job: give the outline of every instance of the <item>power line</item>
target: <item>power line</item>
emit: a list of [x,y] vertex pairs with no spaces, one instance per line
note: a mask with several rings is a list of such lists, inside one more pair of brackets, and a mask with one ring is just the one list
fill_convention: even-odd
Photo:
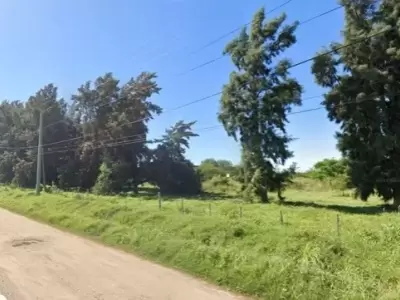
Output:
[[[376,33],[360,39],[351,43],[346,44],[310,58],[290,66],[288,69],[290,69],[306,63],[311,61],[322,56],[334,53],[341,49],[343,49],[357,44],[361,42],[369,39],[383,33],[387,32],[392,29],[391,27],[384,30],[380,31]],[[177,110],[190,105],[203,101],[222,94],[224,92],[219,92],[190,102],[166,111],[167,112]],[[64,140],[56,142],[42,145],[44,147],[62,143],[76,140],[91,136],[89,135],[86,136],[82,136]],[[147,120],[149,118],[142,118],[137,120],[123,124],[120,126],[132,124]],[[14,148],[14,150],[31,149],[37,147],[33,146],[29,146],[31,147],[26,147]]]
[[[219,92],[212,94],[187,103],[183,104],[171,109],[169,109],[163,112],[164,113],[181,109],[188,106],[207,100],[217,96],[222,95],[223,92]],[[95,134],[91,134],[89,135],[76,137],[50,143],[44,144],[42,146],[47,148],[50,146],[56,145],[67,142],[70,142],[92,136]],[[0,146],[0,149],[7,150],[27,150],[37,148],[37,146],[12,147],[4,147]],[[317,95],[309,97],[303,98],[302,101],[305,101],[323,97],[323,94],[319,95]],[[147,119],[148,118],[143,118],[134,121],[122,124],[121,126],[135,123],[140,122]],[[133,135],[125,136],[114,139],[119,139],[138,136],[144,134],[135,134]],[[103,140],[99,140],[100,142]],[[104,141],[108,141],[110,140],[106,140]]]
[[327,11],[321,13],[317,15],[303,21],[299,23],[299,26],[308,23],[333,12],[342,8],[343,8],[343,5],[340,5]]
[[[250,22],[247,23],[234,29],[207,43],[196,50],[195,50],[186,55],[190,56],[202,51],[203,50],[215,44],[226,37],[242,29],[244,25],[245,26],[247,26],[252,23]],[[147,64],[155,61],[160,59],[161,58],[171,55],[172,53],[178,51],[176,50],[170,50],[172,51],[167,51],[145,61],[144,64]],[[294,0],[288,0],[265,13],[267,14],[265,15],[270,14],[292,2]],[[188,47],[187,45],[182,47],[178,47],[178,50],[182,50]],[[223,57],[215,59],[215,61],[216,61],[222,58]],[[175,38],[175,40],[179,40],[181,38]],[[172,74],[172,76],[176,75],[177,74]],[[212,62],[208,62],[209,65]]]
[[[222,94],[222,92],[219,92],[214,94],[192,101],[182,105],[169,110],[166,111],[172,111],[180,109],[185,107],[199,102],[204,101],[211,98]],[[320,95],[319,95],[303,98],[302,101],[312,100],[313,99],[320,98],[324,95],[322,94]],[[118,139],[126,138],[131,137],[135,137],[144,134],[134,134],[136,135],[125,136],[117,138]],[[65,141],[60,141],[50,144],[46,144],[42,146],[47,146],[56,144],[64,142]],[[112,140],[100,140],[97,142],[110,142],[114,140],[115,139],[110,139]],[[75,139],[79,139],[82,137],[76,137],[78,138],[73,138]],[[200,130],[208,129],[209,128],[204,128]],[[141,120],[137,120],[133,122],[136,122]],[[216,126],[212,126],[213,129]]]
[[[252,22],[248,22],[239,27],[236,28],[228,32],[223,34],[217,38],[207,43],[195,50],[186,55],[189,56],[196,54],[220,41],[243,28],[243,26],[248,26]],[[173,50],[171,51],[167,51],[150,59],[145,61],[144,63],[150,63],[164,57],[171,55],[172,53],[177,51],[177,50]],[[266,15],[270,14],[278,10],[293,1],[294,0],[288,0],[266,12]],[[178,47],[178,51],[186,48],[188,47],[187,45],[182,47]],[[175,38],[176,41],[180,38]],[[220,59],[215,59],[217,60],[221,59],[219,58]]]
[[[145,142],[148,143],[153,142],[150,140],[149,142],[146,138],[143,138],[139,139],[135,139],[116,142],[114,142],[107,144],[100,145],[92,148],[90,149],[92,150],[96,149],[114,147],[128,145]],[[43,155],[46,154],[58,153],[62,152],[66,152],[70,151],[75,150],[79,147],[79,145],[76,147],[70,147],[65,149],[52,151],[44,152]],[[196,129],[195,132],[204,131],[208,131],[216,129],[221,127],[221,125],[213,125],[215,126],[210,126],[202,128]]]
[[[243,26],[247,26],[252,23],[250,21],[242,26],[222,35],[218,38],[208,43],[197,50],[188,55],[194,54],[216,43],[226,37],[240,30]],[[300,23],[299,26],[314,20],[337,10],[343,7],[343,4],[332,9],[310,18]],[[185,72],[180,74],[181,75],[188,73],[213,63],[225,57],[224,55],[204,63],[189,70]],[[267,12],[266,14],[269,14],[283,7],[294,0],[288,0]],[[60,123],[66,122],[69,120],[60,120],[44,126],[44,129]],[[110,105],[110,103],[106,103],[98,107],[104,107],[102,106]],[[149,42],[148,40],[143,44],[147,44]],[[167,54],[164,53],[163,56]],[[190,104],[184,105],[186,106]],[[49,107],[49,109],[53,107]],[[198,101],[194,102],[195,103]]]
[[299,62],[290,66],[288,69],[291,69],[303,64],[310,62],[320,57],[322,57],[326,55],[332,54],[342,49],[344,49],[358,44],[362,42],[389,31],[393,29],[394,28],[390,27],[388,28],[380,31],[371,35],[364,37],[361,38],[353,42],[336,47],[331,50],[317,55],[305,60]]
[[[203,63],[192,68],[188,70],[178,74],[178,76],[182,76],[201,68],[205,66],[209,65],[218,61],[226,57],[226,55],[222,55],[218,57]],[[301,22],[300,22],[298,26],[300,26],[315,20],[319,18],[329,14],[333,12],[342,8],[343,6],[344,5],[340,5],[336,7],[312,17]],[[246,24],[247,25],[251,23]]]
[[[144,138],[143,138],[138,140],[139,139],[130,140],[115,142],[113,144],[113,140],[109,140],[104,142],[112,142],[109,144],[105,144],[91,148],[92,149],[97,149],[105,147],[111,147],[124,145],[128,145],[136,143],[149,142]],[[292,115],[310,112],[323,109],[324,107],[323,106],[319,107],[310,109],[302,110],[294,112],[287,113],[287,115]],[[215,129],[223,127],[223,125],[213,125],[215,126],[210,126],[194,130],[195,132],[211,130],[215,130]],[[57,150],[44,153],[49,154],[53,153],[70,151],[76,149],[77,149],[77,147],[74,147],[65,149],[61,150]],[[317,97],[310,97],[310,99],[315,98]]]
[[[311,112],[320,110],[325,108],[325,107],[321,105],[321,106],[309,109],[306,109],[287,113],[287,115],[294,115]],[[365,100],[346,101],[348,102],[339,103],[339,105],[359,104],[360,103],[368,101],[377,101],[374,99],[363,99]],[[196,130],[199,131],[212,130],[224,126],[222,125],[213,125],[215,126],[211,126],[203,128]],[[319,98],[325,95],[323,93],[322,95],[314,96],[302,99],[302,101],[304,101]],[[111,139],[113,140],[101,140],[96,142],[112,142],[116,140]],[[139,136],[137,135],[131,135],[133,136],[120,137],[116,139],[128,138],[127,137]],[[121,141],[117,143],[123,143],[126,141]]]
[[[190,102],[184,104],[171,109],[166,110],[161,114],[164,114],[168,112],[177,110],[194,104],[200,102],[207,100],[214,97],[222,94],[222,92],[218,92],[211,95],[206,96]],[[82,136],[64,140],[46,144],[43,144],[43,147],[45,147],[62,143],[67,142],[78,140],[87,137],[94,135],[92,134],[90,135]],[[140,119],[122,124],[121,126],[133,124],[147,120],[149,118],[142,118]],[[32,146],[33,147],[25,147],[28,148],[36,148]]]
[[[90,149],[97,149],[107,147],[119,146],[133,144],[135,143],[150,142],[143,138],[131,140],[119,141],[115,141],[123,138],[132,137],[141,135],[143,134],[135,134],[137,135],[126,136],[117,138],[115,139],[94,141],[97,142],[110,142],[110,144],[103,144]],[[287,113],[287,115],[294,115],[299,114],[306,113],[319,110],[324,109],[324,106],[319,106],[319,107],[291,112]],[[76,147],[71,147],[60,150],[56,149],[54,151],[44,152],[42,155],[47,154],[70,151],[78,148],[80,145]],[[365,100],[349,101],[343,103],[339,103],[339,105],[358,104],[367,101],[377,101],[374,99],[363,99]],[[213,125],[215,126],[210,126],[202,128],[196,130],[196,132],[200,131],[213,130],[221,127],[224,125]],[[322,96],[321,94],[320,96],[314,96],[302,99],[305,100],[318,98]],[[20,150],[25,148],[13,148],[9,150]],[[65,141],[59,141],[64,143]],[[63,147],[68,147],[67,145]],[[35,146],[31,148],[36,148]]]
[[[196,50],[189,53],[189,56],[197,53],[215,44],[223,39],[240,30],[244,27],[250,25],[251,23],[251,21],[250,21],[241,26],[234,29],[230,31],[207,43]],[[278,10],[293,1],[294,0],[289,0],[268,11],[266,14],[270,14]]]
[[[299,26],[305,24],[314,20],[318,18],[333,12],[343,7],[343,4],[334,8],[319,14],[299,23]],[[183,75],[189,73],[205,66],[213,63],[225,57],[224,55],[204,63],[189,70],[183,73],[178,75]],[[267,12],[267,14],[271,13],[279,9],[293,1],[294,0],[289,0]],[[44,129],[63,122],[67,122],[67,120],[60,120],[53,123],[44,126]],[[203,101],[203,99],[199,99],[188,103],[176,109],[182,108],[198,102]],[[221,40],[224,37],[241,29],[243,27],[240,27],[220,37]],[[220,40],[215,40],[202,47],[199,51],[215,43]],[[104,107],[102,106],[110,105],[110,103],[106,103],[98,107]],[[295,64],[297,65],[293,65],[289,68],[292,68],[302,63]],[[213,97],[213,95],[205,97],[207,99]],[[244,25],[246,26],[252,23],[249,22]],[[304,62],[308,62],[308,61],[313,59],[312,58]],[[217,93],[214,95],[218,95],[222,93]]]
[[[94,147],[91,148],[91,150],[99,149],[102,148],[106,148],[122,146],[130,145],[140,143],[149,143],[153,141],[148,141],[147,139],[143,138],[141,139],[136,139],[117,142]],[[57,153],[63,153],[75,150],[77,150],[79,146],[77,147],[71,147],[66,149],[44,152],[43,151],[42,155],[45,155]],[[224,125],[213,125],[215,126],[210,126],[201,128],[194,130],[195,132],[204,131],[209,131],[217,129],[222,127]],[[293,140],[292,141],[300,139],[298,138],[293,138]]]
[[[131,144],[147,142],[147,140],[145,139],[133,139],[135,140],[131,140],[121,141],[116,143],[112,143],[103,145],[95,146],[97,147],[92,147],[91,150],[93,150],[103,148],[113,147]],[[56,153],[62,153],[71,151],[76,150],[79,148],[79,145],[75,147],[69,147],[64,149],[56,150],[45,152],[42,154],[44,155]]]
[[[143,136],[145,134],[133,134],[135,135],[124,136],[113,139],[99,140],[93,142],[95,142],[99,143],[99,142],[103,143],[103,142],[107,143],[108,142],[115,142],[118,140],[126,138],[137,137],[141,135]],[[324,107],[321,107],[317,108],[309,109],[307,110],[294,112],[288,113],[288,115],[302,113],[318,110],[322,109]],[[200,130],[201,131],[209,130],[213,130],[222,126],[223,125],[213,125],[215,126],[211,126],[203,128],[196,130],[196,131]],[[324,95],[317,95],[319,96],[314,96],[302,99],[302,101],[310,100],[312,99],[319,98]],[[70,147],[68,146],[62,146],[52,150],[58,150],[63,148]],[[120,141],[117,143],[122,143],[126,141]],[[98,146],[101,147],[103,146]]]

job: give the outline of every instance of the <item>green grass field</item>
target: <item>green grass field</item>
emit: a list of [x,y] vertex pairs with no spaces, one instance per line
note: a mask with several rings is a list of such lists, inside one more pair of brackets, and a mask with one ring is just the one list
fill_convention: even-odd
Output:
[[33,191],[1,187],[0,192],[0,206],[7,209],[101,241],[109,245],[116,246],[169,266],[175,267],[235,291],[265,299],[400,299],[400,214],[383,212],[382,208],[376,200],[366,204],[334,192],[306,192],[290,191],[286,193],[289,203],[285,205],[242,204],[236,200],[213,201],[178,199],[163,202],[160,211],[157,199],[151,200],[147,198],[99,197],[90,194],[56,193],[35,196]]

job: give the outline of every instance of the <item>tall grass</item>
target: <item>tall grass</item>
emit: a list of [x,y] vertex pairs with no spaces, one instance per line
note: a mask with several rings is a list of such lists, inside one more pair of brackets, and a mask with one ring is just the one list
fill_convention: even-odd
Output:
[[[248,204],[232,201],[205,201],[184,199],[182,211],[182,198],[175,201],[164,201],[160,211],[157,200],[146,200],[142,198],[100,197],[87,194],[64,193],[35,195],[30,191],[0,188],[0,206],[8,209],[102,241],[107,244],[120,247],[173,267],[178,268],[234,290],[264,299],[398,299],[400,294],[400,216],[396,213],[382,213],[381,208],[374,203],[364,205],[348,197],[342,197],[326,192],[304,192],[288,191],[287,196],[292,201],[289,206]],[[341,217],[340,237],[337,232],[336,219],[338,213]],[[284,218],[284,225],[280,221],[281,211]],[[240,205],[244,214],[240,217]]]

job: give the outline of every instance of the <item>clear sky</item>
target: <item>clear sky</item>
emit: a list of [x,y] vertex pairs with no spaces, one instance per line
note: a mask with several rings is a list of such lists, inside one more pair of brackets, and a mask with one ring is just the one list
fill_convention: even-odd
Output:
[[[62,96],[68,99],[83,82],[94,79],[106,72],[113,72],[122,82],[144,70],[157,72],[159,76],[158,82],[163,91],[154,98],[154,102],[167,109],[219,92],[223,84],[227,82],[232,65],[228,57],[184,75],[178,74],[221,55],[224,46],[234,34],[195,54],[189,54],[216,38],[250,21],[255,11],[264,5],[267,11],[281,4],[286,0],[116,0],[1,0],[0,5],[0,99],[25,100],[46,84],[53,83],[57,85]],[[337,127],[327,119],[325,110],[311,112],[290,116],[289,133],[299,139],[290,145],[295,154],[294,159],[302,170],[321,159],[339,156],[335,146],[334,133]],[[285,54],[295,63],[311,57],[322,47],[340,39],[343,22],[343,11],[339,10],[302,26],[297,31],[298,43]],[[219,105],[219,96],[164,114],[152,121],[150,128],[152,136],[160,136],[165,128],[182,119],[188,121],[197,120],[196,128],[218,125],[216,116]],[[222,127],[215,130],[197,132],[201,135],[193,140],[188,155],[196,163],[209,157],[239,161],[240,153],[238,145],[228,137]],[[305,20],[337,6],[336,0],[295,0],[269,16],[274,17],[285,11],[288,15],[288,21]],[[315,83],[310,71],[310,62],[292,69],[292,73],[305,88],[304,98],[324,93]],[[303,106],[294,110],[303,110],[318,107],[322,99],[304,101]]]

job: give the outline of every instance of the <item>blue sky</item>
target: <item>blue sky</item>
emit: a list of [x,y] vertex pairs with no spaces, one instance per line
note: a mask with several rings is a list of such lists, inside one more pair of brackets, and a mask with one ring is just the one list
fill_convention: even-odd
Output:
[[[219,92],[228,79],[233,67],[228,57],[180,77],[178,74],[221,55],[223,48],[233,35],[195,54],[190,53],[225,33],[250,21],[256,10],[263,6],[269,10],[281,4],[286,0],[253,0],[249,1],[235,0],[39,0],[2,0],[0,6],[0,99],[24,100],[47,83],[58,85],[61,96],[69,98],[79,85],[111,71],[124,82],[144,69],[159,73],[158,82],[163,91],[153,101],[167,109]],[[288,128],[289,133],[299,139],[290,145],[295,154],[294,159],[302,170],[308,168],[320,159],[339,156],[335,146],[334,133],[337,127],[327,119],[325,109],[291,116]],[[343,21],[343,11],[339,10],[302,26],[297,31],[298,43],[285,54],[296,63],[312,56],[331,41],[339,40]],[[239,161],[240,153],[238,145],[228,137],[222,127],[215,130],[197,132],[201,135],[192,141],[188,156],[196,163],[209,157]],[[179,120],[197,120],[196,128],[218,125],[217,116],[219,98],[215,97],[190,106],[164,114],[152,121],[150,128],[152,136],[159,136],[165,129]],[[288,21],[305,20],[337,6],[336,0],[294,0],[268,17],[274,17],[285,11],[288,15]],[[315,83],[308,63],[292,69],[292,74],[305,88],[304,98],[324,93]],[[302,107],[294,110],[302,110],[318,107],[322,99],[306,100]]]

